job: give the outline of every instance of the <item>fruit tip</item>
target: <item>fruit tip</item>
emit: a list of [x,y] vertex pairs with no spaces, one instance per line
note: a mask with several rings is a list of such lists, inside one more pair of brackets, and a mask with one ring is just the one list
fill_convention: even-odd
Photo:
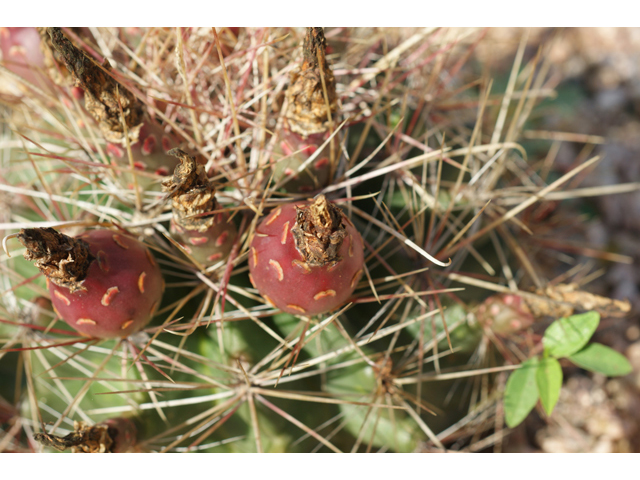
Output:
[[49,227],[23,229],[16,235],[18,239],[26,249],[23,255],[25,259],[34,261],[36,267],[51,281],[56,285],[68,288],[72,292],[84,289],[82,282],[86,276],[90,264],[94,258],[90,252],[88,244],[80,238],[73,238]]
[[326,56],[326,40],[323,29],[322,27],[307,27],[307,31],[303,43],[303,52],[304,60],[303,69],[310,68],[316,68],[319,66],[324,69],[327,69],[325,54]]
[[338,108],[335,79],[325,57],[326,41],[321,27],[308,27],[307,33],[303,42],[303,62],[299,69],[292,73],[291,83],[286,93],[288,107],[285,116],[287,123],[287,127],[290,131],[306,137],[313,134],[326,132],[330,127],[327,116],[333,117]]

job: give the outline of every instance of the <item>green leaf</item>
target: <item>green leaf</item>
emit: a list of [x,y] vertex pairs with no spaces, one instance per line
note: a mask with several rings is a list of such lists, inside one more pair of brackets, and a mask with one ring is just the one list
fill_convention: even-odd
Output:
[[543,344],[550,355],[557,358],[562,357],[567,357],[577,352],[585,346],[597,328],[600,320],[600,316],[597,312],[593,311],[565,318],[562,318],[552,323],[545,332],[543,339]]
[[534,407],[537,402],[539,395],[536,383],[536,373],[539,362],[539,358],[535,357],[523,362],[519,369],[514,371],[510,376],[506,384],[504,400],[505,420],[507,425],[511,428],[515,427],[523,421]]
[[632,366],[624,355],[604,345],[597,343],[592,343],[569,357],[571,361],[582,368],[609,376],[621,376],[629,374],[632,370]]
[[559,398],[563,378],[562,369],[559,362],[553,358],[545,358],[540,363],[536,372],[536,382],[542,405],[547,415],[551,414]]

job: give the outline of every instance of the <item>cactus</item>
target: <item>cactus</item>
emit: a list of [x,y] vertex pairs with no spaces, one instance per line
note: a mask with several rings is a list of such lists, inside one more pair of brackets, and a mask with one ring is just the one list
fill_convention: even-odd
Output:
[[[555,191],[596,161],[592,159],[569,172],[555,172],[552,160],[557,148],[534,150],[522,132],[538,101],[554,88],[545,67],[518,55],[505,92],[484,82],[477,69],[485,32],[453,29],[312,29],[93,29],[75,35],[68,29],[46,28],[53,60],[67,65],[71,83],[85,91],[82,102],[56,77],[60,64],[27,59],[20,74],[3,51],[0,83],[3,154],[0,158],[0,228],[8,238],[18,236],[41,270],[17,254],[19,242],[3,242],[8,254],[0,257],[0,434],[0,448],[9,451],[50,451],[62,446],[84,451],[270,451],[500,451],[507,435],[501,394],[513,369],[544,351],[541,335],[548,320],[588,306],[613,319],[628,313],[629,304],[586,292],[587,267],[565,266],[595,252],[568,243],[560,263],[554,254],[571,235],[586,239],[584,219],[561,202],[545,218],[530,214],[540,201],[556,202],[575,193]],[[31,89],[17,78],[32,72],[50,88]],[[550,169],[560,180],[546,180]],[[125,432],[122,444],[113,431]]]

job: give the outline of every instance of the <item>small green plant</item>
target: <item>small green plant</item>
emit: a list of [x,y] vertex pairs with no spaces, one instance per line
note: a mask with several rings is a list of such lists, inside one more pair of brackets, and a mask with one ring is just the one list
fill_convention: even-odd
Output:
[[599,325],[600,319],[599,313],[592,311],[556,320],[547,328],[543,337],[544,350],[541,357],[535,356],[524,362],[509,378],[506,384],[504,399],[505,422],[510,427],[518,426],[528,415],[539,400],[547,415],[551,415],[559,398],[563,376],[559,359],[565,358],[584,369],[609,376],[624,376],[632,371],[631,365],[623,355],[604,345],[597,343],[587,344]]

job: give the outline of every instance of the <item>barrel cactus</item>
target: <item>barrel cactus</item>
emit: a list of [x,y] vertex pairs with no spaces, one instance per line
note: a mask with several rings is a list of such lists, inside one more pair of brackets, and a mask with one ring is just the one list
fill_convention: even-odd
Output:
[[[487,83],[487,50],[497,55],[485,31],[452,29],[250,28],[47,28],[0,31],[0,143],[0,225],[5,252],[0,259],[0,451],[153,452],[243,452],[500,451],[506,444],[503,393],[510,374],[528,359],[542,357],[544,327],[552,320],[586,308],[620,319],[630,311],[629,303],[589,292],[587,256],[622,261],[624,257],[580,246],[564,239],[587,240],[584,216],[566,209],[563,198],[594,193],[574,188],[597,159],[586,160],[594,136],[555,134],[526,122],[538,118],[536,104],[556,86],[548,65],[521,49],[503,82]],[[560,167],[581,163],[575,170],[555,171],[554,159],[565,139],[586,143],[583,153]]]

